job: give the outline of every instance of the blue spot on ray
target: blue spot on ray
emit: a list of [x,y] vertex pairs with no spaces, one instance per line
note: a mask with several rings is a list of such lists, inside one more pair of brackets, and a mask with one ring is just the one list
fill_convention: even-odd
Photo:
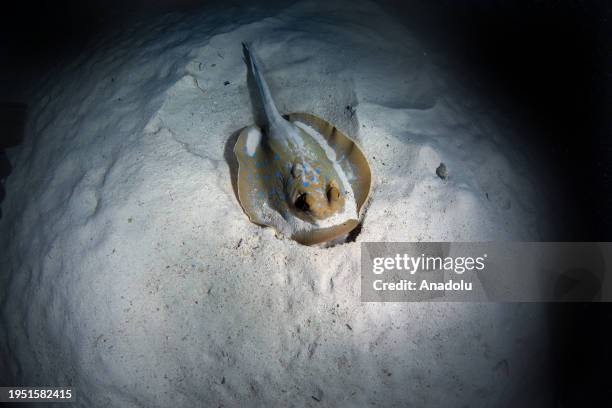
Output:
[[305,181],[304,183],[303,181],[303,186],[306,187],[310,186],[309,185],[309,183]]

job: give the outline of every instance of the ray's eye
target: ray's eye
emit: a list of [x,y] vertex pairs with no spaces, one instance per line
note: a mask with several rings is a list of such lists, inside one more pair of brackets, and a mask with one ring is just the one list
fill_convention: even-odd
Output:
[[296,200],[294,204],[296,208],[302,211],[308,211],[310,208],[310,200],[311,202],[310,196],[306,193],[302,193]]
[[336,186],[332,184],[328,188],[326,194],[329,202],[333,202],[339,199],[340,195],[340,192]]

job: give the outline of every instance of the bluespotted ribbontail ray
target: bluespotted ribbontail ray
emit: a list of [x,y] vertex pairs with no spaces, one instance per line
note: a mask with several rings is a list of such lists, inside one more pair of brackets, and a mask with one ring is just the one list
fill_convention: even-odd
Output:
[[276,108],[256,55],[249,44],[243,44],[246,61],[250,66],[261,100],[267,123],[264,132],[254,124],[241,130],[233,150],[239,165],[237,179],[238,198],[249,219],[257,224],[271,227],[303,244],[311,245],[332,240],[348,233],[358,225],[360,212],[369,195],[371,180],[371,172],[365,156],[354,141],[325,120],[307,113],[293,113],[283,117]]

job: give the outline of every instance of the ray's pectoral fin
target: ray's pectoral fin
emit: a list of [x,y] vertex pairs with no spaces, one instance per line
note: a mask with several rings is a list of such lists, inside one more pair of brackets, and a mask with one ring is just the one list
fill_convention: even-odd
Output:
[[238,178],[238,197],[241,205],[252,221],[261,225],[269,225],[270,221],[264,217],[263,208],[271,208],[283,215],[284,201],[284,196],[281,177],[273,164],[274,157],[270,157],[271,154],[262,141],[262,134],[260,128],[253,125],[243,129],[238,138],[234,150],[239,165]]

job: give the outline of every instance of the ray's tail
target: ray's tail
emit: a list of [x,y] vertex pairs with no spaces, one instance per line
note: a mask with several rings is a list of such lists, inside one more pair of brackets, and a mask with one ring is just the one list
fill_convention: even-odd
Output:
[[250,64],[251,70],[255,79],[267,120],[269,126],[273,126],[275,123],[279,123],[284,120],[278,111],[272,98],[270,90],[260,70],[260,66],[251,44],[247,42],[242,42],[244,54],[247,60],[246,62]]

